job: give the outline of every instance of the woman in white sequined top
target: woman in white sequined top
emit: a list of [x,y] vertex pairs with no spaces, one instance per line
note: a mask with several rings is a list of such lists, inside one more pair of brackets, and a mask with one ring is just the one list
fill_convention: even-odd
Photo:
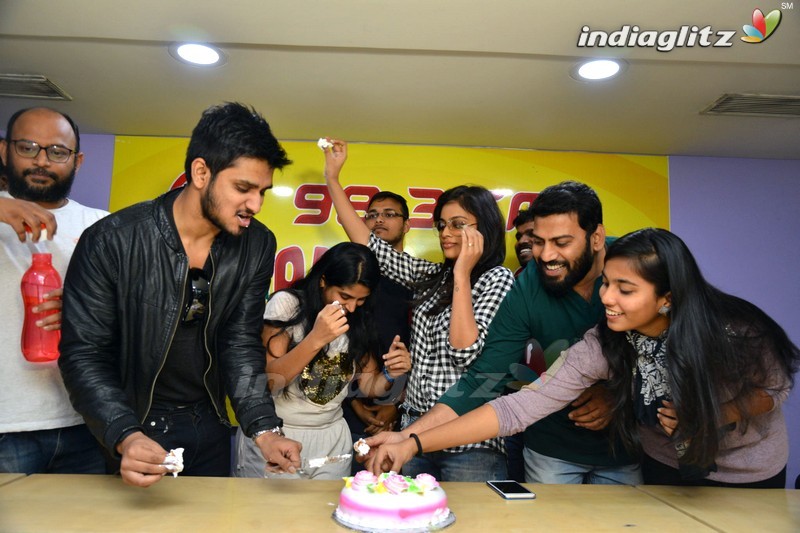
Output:
[[[266,361],[268,385],[273,396],[277,415],[283,420],[283,430],[288,437],[303,444],[301,458],[308,459],[352,453],[352,439],[341,408],[352,381],[356,381],[362,394],[371,397],[384,395],[395,379],[410,369],[410,354],[398,337],[388,353],[382,355],[384,371],[378,363],[376,328],[374,324],[372,295],[379,278],[379,268],[374,256],[366,246],[352,243],[340,243],[329,250],[313,265],[306,277],[295,282],[291,288],[274,293],[266,305],[263,338],[267,348]],[[295,474],[265,472],[266,464],[256,445],[239,430],[237,434],[235,472],[236,477],[299,477]],[[350,461],[344,461],[306,469],[309,477],[316,479],[338,479],[350,473]]]

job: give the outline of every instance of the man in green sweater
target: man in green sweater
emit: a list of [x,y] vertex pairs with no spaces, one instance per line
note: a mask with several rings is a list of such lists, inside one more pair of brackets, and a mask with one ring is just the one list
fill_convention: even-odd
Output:
[[[538,360],[541,367],[548,367],[564,349],[578,341],[588,329],[597,324],[605,311],[599,297],[606,242],[600,199],[590,187],[576,182],[565,182],[543,189],[531,206],[534,218],[533,256],[536,263],[522,272],[503,302],[491,325],[483,352],[472,366],[439,400],[434,408],[400,433],[382,434],[367,440],[370,446],[399,441],[451,420],[485,403],[500,394],[508,382],[520,377],[521,353]],[[639,465],[618,446],[612,446],[605,428],[609,421],[610,407],[606,404],[603,386],[598,385],[585,391],[572,405],[527,428],[524,437],[525,478],[527,482],[564,483],[638,484],[642,481]],[[368,465],[383,460],[382,454],[371,454]]]

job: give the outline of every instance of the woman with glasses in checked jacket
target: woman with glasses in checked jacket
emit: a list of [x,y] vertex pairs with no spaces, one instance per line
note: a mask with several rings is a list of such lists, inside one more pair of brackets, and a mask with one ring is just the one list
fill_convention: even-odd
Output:
[[[352,243],[340,243],[327,251],[312,267],[305,278],[295,281],[289,289],[279,291],[272,295],[265,309],[263,339],[267,349],[266,358],[268,384],[274,399],[276,412],[283,420],[283,430],[289,438],[302,443],[302,459],[308,459],[352,453],[352,441],[348,425],[343,416],[341,405],[349,391],[351,382],[356,380],[362,394],[372,397],[385,395],[394,380],[410,369],[410,354],[397,337],[380,365],[377,358],[377,339],[371,294],[376,288],[380,274],[378,262],[366,246]],[[300,477],[296,474],[266,471],[266,463],[258,448],[240,429],[237,433],[235,471],[236,477]],[[350,460],[307,469],[306,475],[315,479],[338,479],[350,474]]]
[[[402,427],[408,426],[430,409],[444,392],[457,381],[481,353],[489,326],[501,302],[513,284],[513,273],[502,265],[505,257],[505,224],[495,199],[489,191],[480,186],[459,186],[445,191],[436,202],[433,217],[444,259],[443,263],[435,263],[398,252],[370,231],[350,203],[339,181],[339,175],[348,154],[345,141],[329,139],[333,146],[325,149],[325,179],[340,219],[351,241],[368,245],[379,261],[382,274],[414,291],[410,347],[413,366],[408,381],[406,399],[402,406]],[[412,476],[425,472],[445,481],[481,481],[507,478],[505,452],[500,439],[490,439],[481,443],[449,449],[415,458],[404,466],[403,473]]]

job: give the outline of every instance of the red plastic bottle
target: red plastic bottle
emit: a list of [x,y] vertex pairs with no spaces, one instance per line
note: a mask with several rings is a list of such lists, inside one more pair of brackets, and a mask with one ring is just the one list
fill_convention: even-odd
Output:
[[48,253],[34,253],[31,266],[22,277],[21,289],[25,312],[21,343],[22,353],[29,362],[46,362],[56,360],[59,356],[58,346],[60,339],[60,330],[48,331],[36,325],[36,321],[60,311],[56,309],[38,313],[33,313],[32,308],[44,302],[44,296],[54,290],[62,287],[62,281],[59,274],[52,265],[52,256]]

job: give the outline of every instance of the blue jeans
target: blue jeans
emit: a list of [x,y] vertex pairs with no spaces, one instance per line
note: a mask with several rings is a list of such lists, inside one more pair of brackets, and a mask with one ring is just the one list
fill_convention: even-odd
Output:
[[457,453],[450,453],[441,451],[428,453],[424,453],[422,457],[414,457],[402,467],[402,474],[414,477],[421,473],[427,473],[432,475],[440,481],[459,481],[480,482],[490,480],[502,480],[507,478],[507,468],[505,456],[498,452],[484,448],[464,451]]
[[75,426],[44,430],[0,434],[0,472],[12,473],[106,474],[106,463],[99,444],[89,431],[85,424]]
[[642,476],[640,464],[601,466],[573,463],[551,457],[537,453],[526,447],[523,451],[525,462],[525,474],[526,482],[533,483],[556,484],[607,484],[638,485],[642,484]]
[[[460,481],[479,482],[491,480],[507,480],[507,464],[505,455],[489,449],[482,448],[456,453],[450,453],[442,451],[426,453],[421,457],[414,457],[402,467],[402,474],[413,477],[421,473],[427,473],[434,476],[438,481]],[[401,427],[405,428],[415,422],[419,417],[404,413],[401,419]]]
[[231,429],[219,419],[212,404],[208,401],[193,405],[167,408],[153,407],[144,422],[145,434],[168,451],[179,447],[184,448],[184,470],[180,475],[196,476],[229,477],[231,468]]

